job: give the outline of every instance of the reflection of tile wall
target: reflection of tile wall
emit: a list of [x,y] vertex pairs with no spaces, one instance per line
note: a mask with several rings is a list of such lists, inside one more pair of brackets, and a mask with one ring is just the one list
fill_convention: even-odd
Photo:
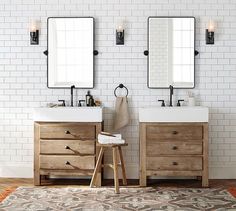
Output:
[[[95,97],[103,101],[105,107],[105,129],[110,131],[113,121],[113,115],[114,99],[113,90],[122,81],[129,89],[129,104],[131,116],[130,124],[121,131],[129,145],[124,151],[128,174],[129,178],[138,178],[139,153],[138,128],[138,108],[142,106],[158,106],[157,98],[168,100],[168,90],[156,90],[147,88],[147,57],[143,55],[143,51],[147,49],[147,16],[196,16],[196,49],[201,53],[196,58],[196,88],[191,91],[196,95],[198,103],[210,107],[210,177],[225,178],[235,178],[236,174],[236,64],[236,3],[232,0],[222,0],[218,1],[208,0],[189,1],[175,0],[134,0],[116,0],[112,1],[104,0],[52,0],[48,1],[44,0],[0,0],[0,6],[0,58],[0,146],[0,176],[32,177],[33,161],[33,132],[32,111],[34,107],[44,106],[49,102],[55,102],[59,99],[70,100],[70,91],[61,89],[48,89],[46,85],[47,77],[46,57],[42,54],[47,46],[46,40],[47,36],[46,21],[48,16],[95,16],[95,47],[100,52],[95,60],[96,86],[91,92]],[[41,19],[40,46],[29,46],[29,25],[30,19]],[[120,19],[125,19],[125,46],[115,46],[115,28]],[[205,29],[210,18],[217,23],[215,35],[215,45],[205,45]],[[186,94],[187,90],[174,90],[175,100],[179,98],[187,99]],[[77,99],[84,99],[87,90],[77,90]],[[110,159],[109,153],[105,159]]]
[[164,87],[168,86],[168,38],[169,40],[168,33],[168,20],[156,21],[152,19],[151,18],[149,32],[150,30],[150,43],[151,43],[149,51],[151,52],[150,55],[150,61],[153,61],[149,63],[150,67],[150,87]]

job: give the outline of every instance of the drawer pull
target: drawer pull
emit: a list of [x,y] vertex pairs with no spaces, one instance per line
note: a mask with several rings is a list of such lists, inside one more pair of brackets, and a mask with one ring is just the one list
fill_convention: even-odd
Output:
[[171,163],[176,166],[177,165],[179,164],[176,162]]
[[70,163],[71,162],[67,161],[66,160],[65,165],[70,165]]
[[176,131],[172,131],[172,135],[173,134],[175,135],[179,133]]
[[66,134],[71,134],[70,131],[66,130],[65,133]]
[[65,146],[65,149],[70,149],[70,147],[69,146]]
[[179,148],[177,146],[173,146],[172,148],[173,150],[177,150]]

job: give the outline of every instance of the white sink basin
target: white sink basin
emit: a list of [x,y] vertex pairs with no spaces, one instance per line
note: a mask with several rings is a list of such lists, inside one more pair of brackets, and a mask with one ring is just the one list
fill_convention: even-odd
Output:
[[206,107],[198,106],[192,107],[185,106],[181,107],[156,107],[140,108],[139,111],[139,122],[208,122],[208,108]]
[[100,107],[57,107],[55,108],[38,108],[34,109],[34,113],[33,117],[34,121],[53,122],[102,122],[103,120],[102,108]]

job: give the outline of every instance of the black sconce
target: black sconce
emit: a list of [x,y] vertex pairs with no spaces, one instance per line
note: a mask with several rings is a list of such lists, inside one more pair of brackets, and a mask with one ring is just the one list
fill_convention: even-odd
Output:
[[39,31],[37,25],[37,23],[36,22],[32,22],[30,28],[30,44],[33,45],[38,45],[39,43]]
[[117,30],[116,28],[116,45],[124,45],[124,30],[122,26],[120,25],[119,25]]
[[212,21],[210,21],[208,25],[208,29],[206,29],[206,33],[205,36],[206,40],[206,44],[214,44],[214,25]]
[[30,44],[33,45],[38,45],[39,43],[39,30],[35,30],[37,31],[31,31],[30,34]]

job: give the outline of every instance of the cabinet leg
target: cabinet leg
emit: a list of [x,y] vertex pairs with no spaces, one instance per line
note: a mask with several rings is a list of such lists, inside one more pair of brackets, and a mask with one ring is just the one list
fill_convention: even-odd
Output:
[[35,175],[34,176],[34,185],[37,186],[41,185],[41,177],[40,179],[41,175],[37,174]]
[[140,179],[139,183],[141,184],[138,184],[142,187],[146,187],[147,185],[147,178],[145,172],[142,172],[141,170],[140,175]]
[[206,177],[202,176],[202,187],[209,187],[209,181],[208,177]]

